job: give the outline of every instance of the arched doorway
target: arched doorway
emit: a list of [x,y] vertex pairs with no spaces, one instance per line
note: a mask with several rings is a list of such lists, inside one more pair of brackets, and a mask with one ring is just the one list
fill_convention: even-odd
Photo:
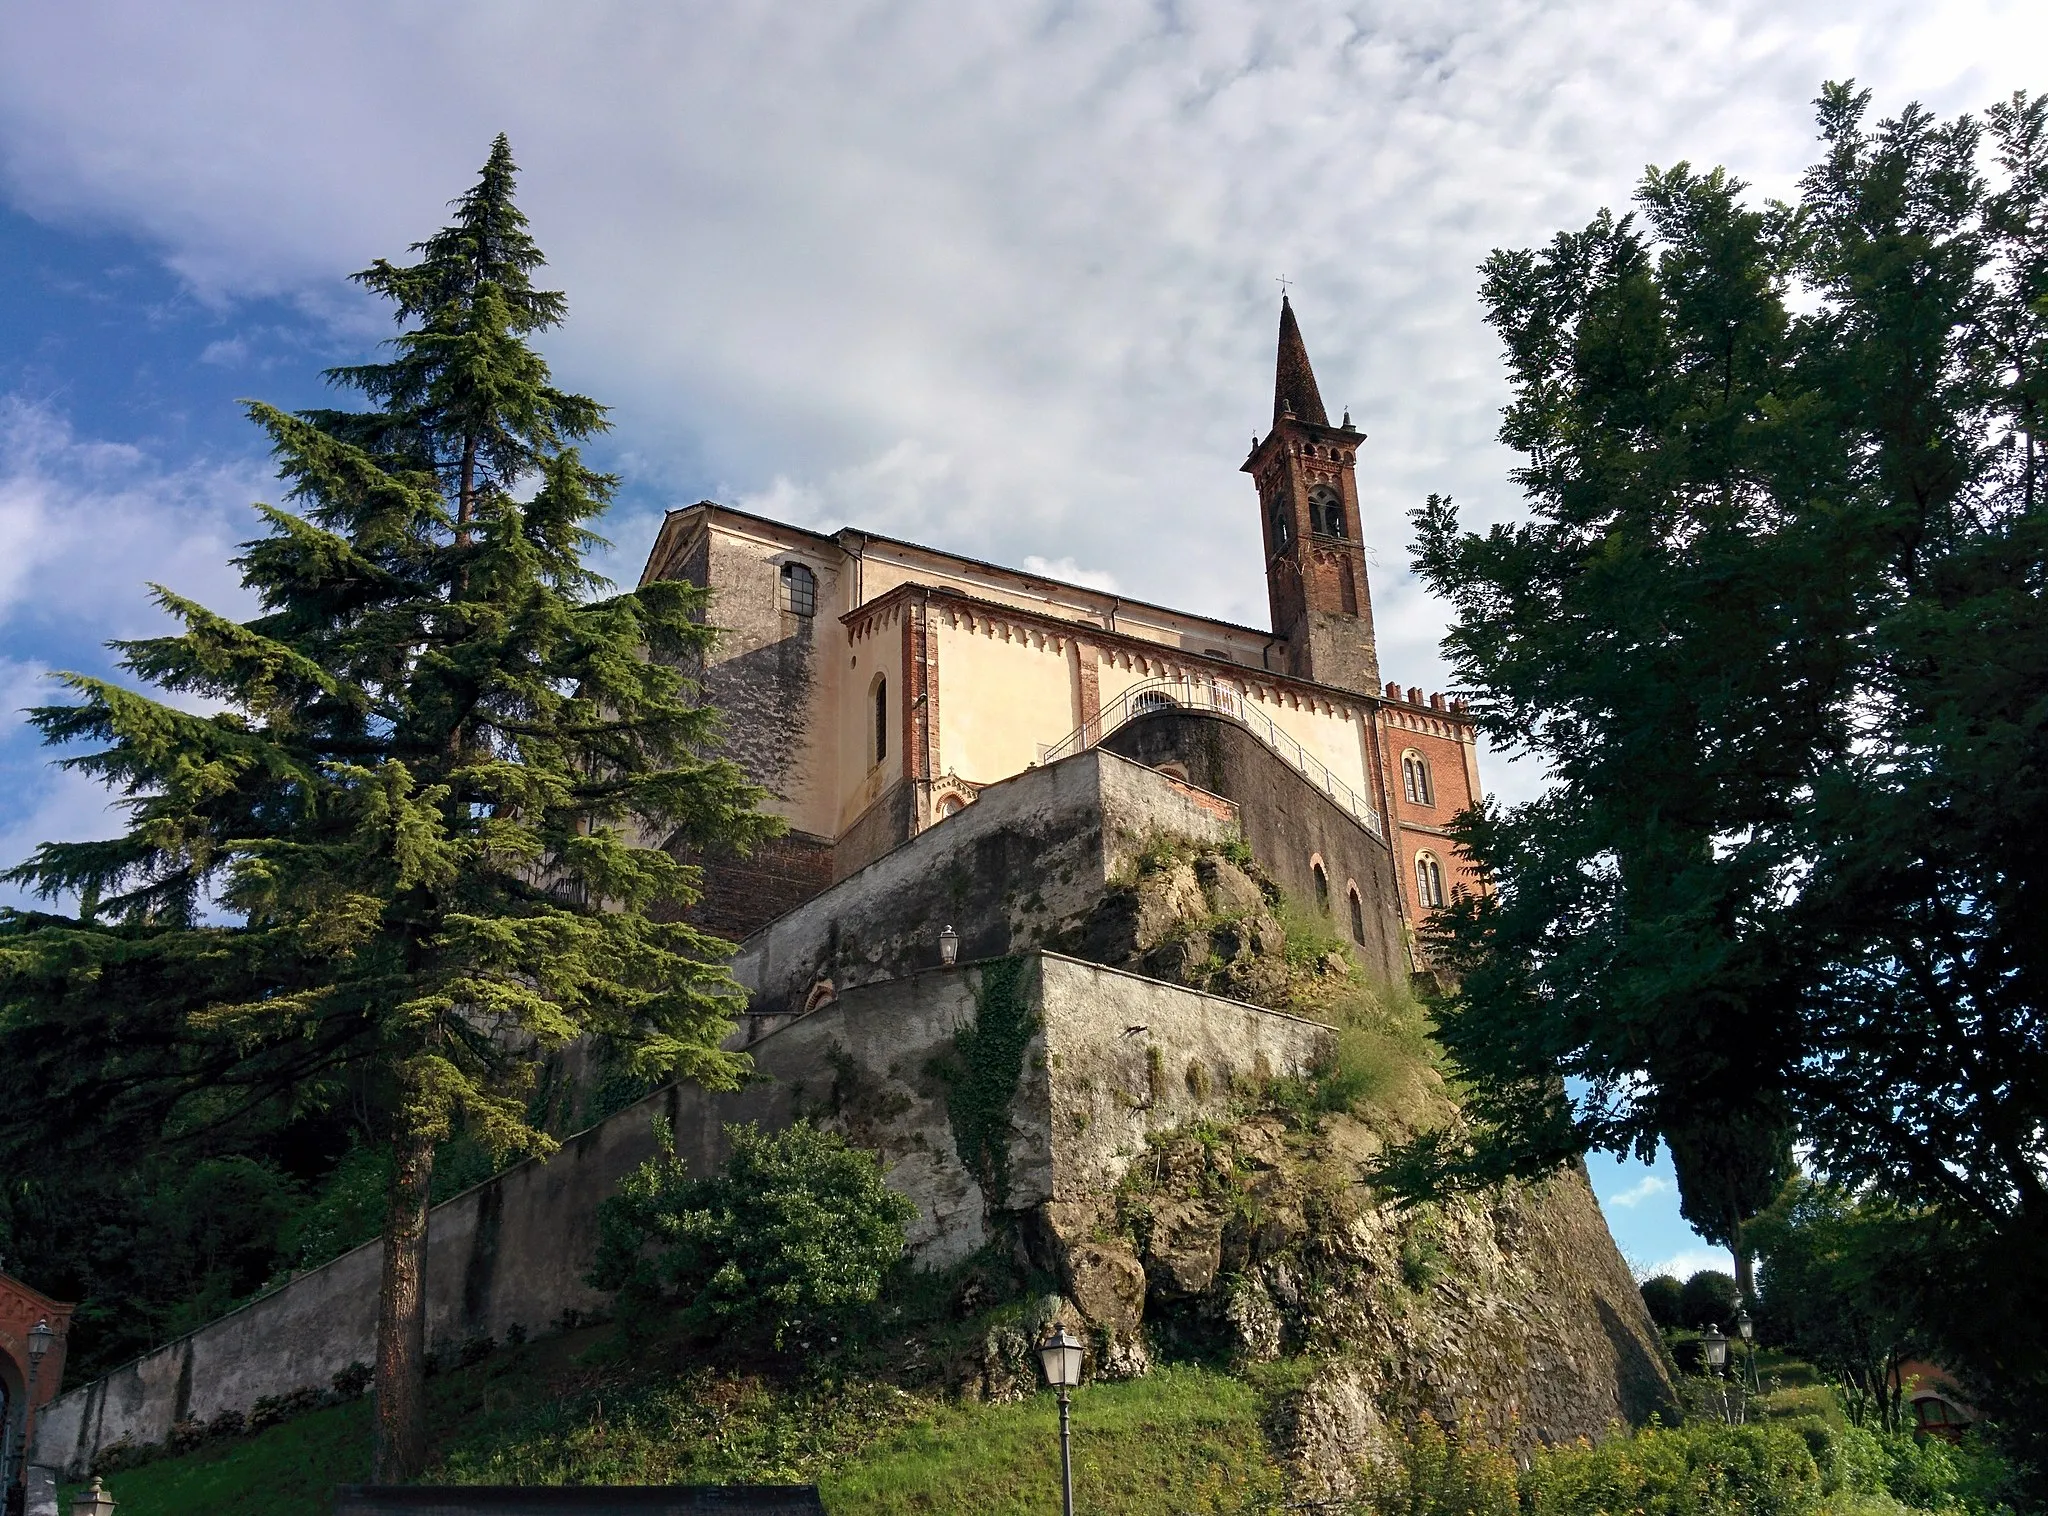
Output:
[[[13,1491],[25,1478],[27,1445],[33,1429],[31,1411],[49,1404],[61,1391],[66,1342],[73,1306],[47,1297],[12,1276],[0,1273],[0,1399],[5,1401],[0,1413],[0,1452],[4,1452],[4,1490]],[[40,1362],[34,1364],[31,1395],[31,1340],[37,1324],[46,1322],[52,1335]]]

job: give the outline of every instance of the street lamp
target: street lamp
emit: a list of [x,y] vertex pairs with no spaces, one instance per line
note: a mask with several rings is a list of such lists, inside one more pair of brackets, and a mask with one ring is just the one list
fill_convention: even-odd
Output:
[[1710,1323],[1701,1340],[1705,1360],[1710,1370],[1718,1377],[1726,1367],[1729,1339],[1719,1331],[1717,1323]]
[[954,966],[957,961],[960,940],[959,935],[953,926],[949,924],[942,928],[938,938],[942,965],[949,967]]
[[1715,1379],[1721,1403],[1724,1422],[1731,1422],[1722,1377],[1727,1361],[1729,1340],[1720,1330],[1717,1323],[1710,1323],[1701,1340],[1705,1363]]
[[1739,1305],[1735,1321],[1737,1332],[1744,1345],[1746,1361],[1752,1390],[1760,1390],[1755,1366],[1754,1323],[1746,1308]]
[[51,1347],[56,1335],[44,1316],[27,1332],[28,1373],[20,1423],[22,1442],[14,1461],[14,1467],[8,1470],[10,1486],[14,1481],[13,1476],[18,1473],[25,1476],[33,1428],[32,1420],[35,1404],[35,1388],[40,1363]]
[[1063,1516],[1073,1516],[1073,1504],[1070,1440],[1069,1389],[1080,1384],[1083,1361],[1083,1344],[1062,1326],[1057,1326],[1038,1350],[1048,1384],[1056,1389],[1060,1411],[1060,1432],[1063,1500]]
[[55,1335],[46,1318],[40,1318],[27,1335],[31,1373],[33,1374],[54,1341]]

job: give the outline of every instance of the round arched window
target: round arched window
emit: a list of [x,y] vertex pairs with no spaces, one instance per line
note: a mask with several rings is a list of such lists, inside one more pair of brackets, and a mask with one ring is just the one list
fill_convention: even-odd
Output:
[[1334,486],[1321,482],[1309,490],[1310,516],[1313,530],[1322,535],[1341,538],[1346,536],[1342,497]]
[[1178,708],[1179,702],[1163,692],[1156,690],[1146,690],[1137,695],[1132,702],[1133,714],[1142,715]]
[[1431,852],[1421,852],[1416,855],[1415,871],[1418,902],[1426,909],[1441,909],[1445,904],[1445,878],[1440,862]]
[[1427,761],[1417,752],[1411,749],[1403,752],[1401,760],[1404,798],[1411,804],[1428,807],[1434,805],[1432,781]]

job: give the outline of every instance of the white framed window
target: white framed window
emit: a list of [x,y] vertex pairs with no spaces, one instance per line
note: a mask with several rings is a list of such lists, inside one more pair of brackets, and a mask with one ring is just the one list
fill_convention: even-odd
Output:
[[1401,760],[1404,798],[1411,804],[1426,807],[1434,807],[1433,785],[1428,763],[1419,753],[1411,749],[1403,752]]
[[1442,909],[1446,902],[1444,873],[1440,862],[1434,854],[1426,851],[1416,854],[1415,869],[1417,899],[1424,909]]

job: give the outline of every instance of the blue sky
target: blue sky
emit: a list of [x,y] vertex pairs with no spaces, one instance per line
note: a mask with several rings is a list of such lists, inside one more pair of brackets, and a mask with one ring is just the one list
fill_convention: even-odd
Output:
[[[1999,0],[1321,0],[1280,8],[1245,0],[907,0],[840,6],[325,0],[275,7],[242,0],[21,0],[0,9],[0,710],[30,703],[49,668],[105,669],[104,639],[155,629],[148,579],[230,610],[243,603],[226,561],[271,485],[238,398],[314,403],[323,366],[362,359],[389,328],[344,276],[432,231],[502,129],[525,169],[522,197],[572,314],[547,347],[560,379],[613,405],[617,430],[596,451],[624,480],[610,569],[631,578],[664,507],[710,496],[829,529],[855,522],[1249,623],[1265,617],[1253,504],[1236,466],[1269,401],[1276,275],[1289,275],[1324,395],[1368,432],[1359,470],[1383,663],[1402,682],[1440,688],[1442,611],[1408,573],[1406,512],[1432,491],[1451,493],[1478,522],[1517,516],[1497,427],[1501,367],[1474,298],[1477,262],[1623,204],[1646,163],[1725,163],[1765,194],[1787,195],[1813,150],[1810,101],[1824,78],[1857,77],[1889,112],[1916,98],[1947,114],[2047,82],[2048,6]],[[104,798],[48,767],[25,731],[0,727],[0,854],[105,828]],[[1669,1172],[1593,1160],[1593,1180],[1623,1251],[1642,1266],[1722,1264],[1679,1220]],[[1486,782],[1509,800],[1533,793],[1543,776],[1488,753]]]

